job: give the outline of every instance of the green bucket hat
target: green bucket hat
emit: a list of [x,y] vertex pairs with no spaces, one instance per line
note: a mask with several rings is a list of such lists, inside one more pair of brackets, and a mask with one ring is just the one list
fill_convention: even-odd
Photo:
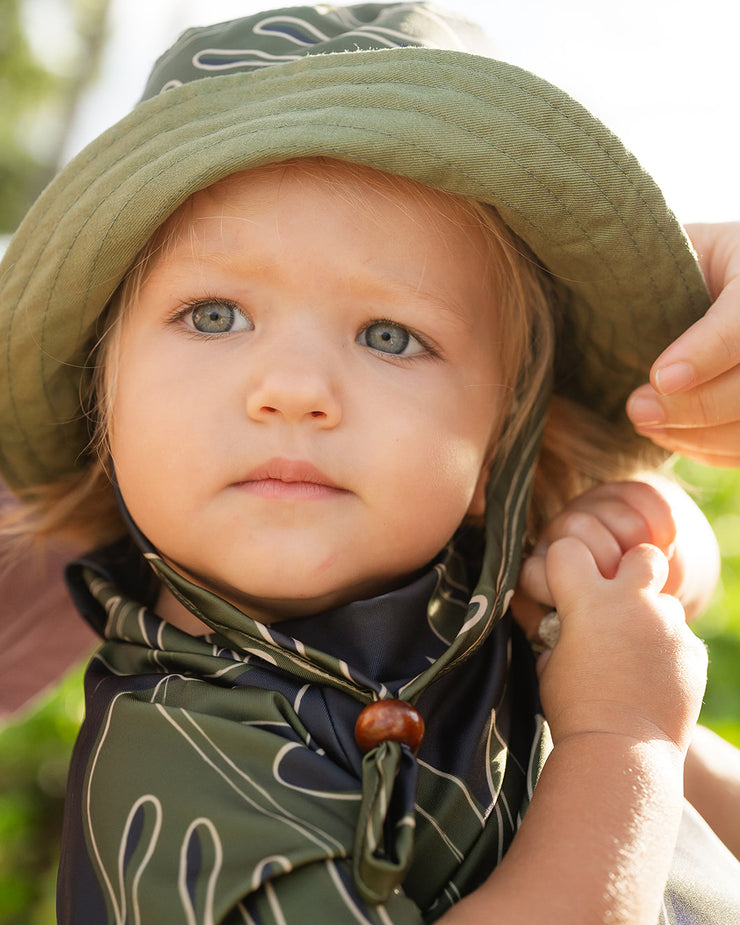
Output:
[[188,196],[233,172],[295,157],[323,155],[364,164],[491,204],[557,280],[563,292],[565,322],[556,360],[558,389],[618,423],[628,424],[622,407],[630,391],[646,379],[650,365],[663,348],[707,310],[709,298],[691,246],[653,181],[612,133],[564,92],[522,69],[481,55],[484,37],[473,25],[422,2],[282,9],[185,33],[155,66],[142,102],[74,159],[46,189],[19,228],[0,266],[0,338],[4,346],[0,395],[0,470],[11,488],[20,489],[48,483],[87,463],[89,428],[79,400],[89,376],[89,353],[99,334],[99,320],[115,290],[151,234]]

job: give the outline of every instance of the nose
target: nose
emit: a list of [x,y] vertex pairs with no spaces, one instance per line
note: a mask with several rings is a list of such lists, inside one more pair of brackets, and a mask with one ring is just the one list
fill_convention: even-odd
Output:
[[326,356],[312,360],[304,354],[300,359],[278,354],[272,355],[261,372],[255,372],[247,397],[247,414],[254,421],[267,423],[279,420],[291,423],[309,423],[321,429],[330,429],[337,426],[341,419],[341,404]]

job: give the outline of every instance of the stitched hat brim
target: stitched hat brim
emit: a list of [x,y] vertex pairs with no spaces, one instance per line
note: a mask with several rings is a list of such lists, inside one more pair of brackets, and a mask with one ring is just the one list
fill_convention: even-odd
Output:
[[567,294],[565,335],[559,346],[558,367],[569,371],[559,387],[581,402],[618,421],[628,392],[646,379],[650,364],[664,347],[707,310],[708,295],[691,247],[655,184],[615,136],[581,106],[551,84],[508,64],[460,52],[411,47],[313,56],[274,68],[195,81],[146,101],[89,146],[48,187],[17,232],[0,270],[0,337],[4,347],[4,385],[0,392],[0,468],[11,487],[20,488],[49,482],[83,464],[89,429],[80,408],[80,389],[100,315],[142,246],[161,223],[192,193],[233,172],[299,156],[325,155],[365,164],[490,203],[552,273]]

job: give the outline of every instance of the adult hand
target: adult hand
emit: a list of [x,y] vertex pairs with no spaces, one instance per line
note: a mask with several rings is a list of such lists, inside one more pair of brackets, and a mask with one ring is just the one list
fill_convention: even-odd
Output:
[[651,368],[650,384],[643,385],[634,392],[627,403],[627,412],[638,432],[648,437],[656,444],[705,464],[725,467],[740,466],[740,222],[718,224],[694,224],[686,229],[695,247],[713,302],[707,313],[664,351]]

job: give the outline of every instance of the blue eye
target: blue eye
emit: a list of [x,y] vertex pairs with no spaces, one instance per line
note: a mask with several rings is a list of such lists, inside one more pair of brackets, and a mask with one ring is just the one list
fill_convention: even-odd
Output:
[[375,350],[393,355],[409,355],[423,352],[424,348],[417,339],[404,327],[391,322],[379,321],[365,327],[358,337],[358,342]]
[[244,315],[234,306],[227,302],[214,300],[200,303],[192,307],[189,312],[189,320],[195,330],[205,334],[222,334],[251,329],[252,325]]

